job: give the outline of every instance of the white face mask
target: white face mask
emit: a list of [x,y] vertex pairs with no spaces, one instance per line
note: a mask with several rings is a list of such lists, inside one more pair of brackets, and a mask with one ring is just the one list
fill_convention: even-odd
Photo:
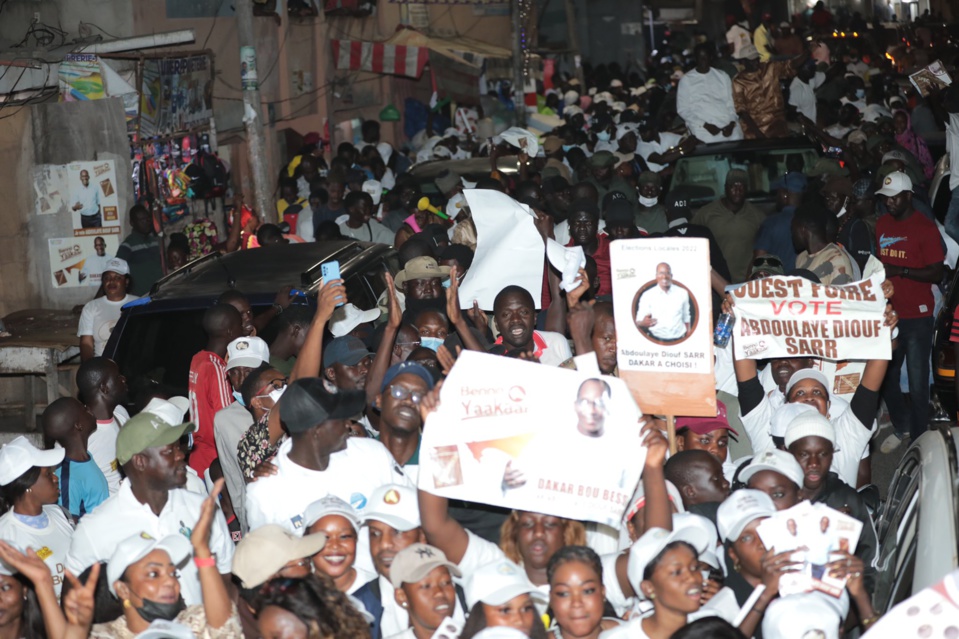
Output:
[[658,204],[658,198],[650,198],[640,195],[639,200],[640,204],[645,207],[650,208]]
[[847,206],[849,199],[848,197],[847,197],[838,213],[836,214],[837,218],[840,218],[844,216],[847,212]]
[[456,218],[462,208],[467,206],[466,197],[461,193],[456,193],[447,203],[445,209],[446,214],[451,220]]
[[285,391],[287,386],[282,387],[284,388],[276,389],[272,390],[267,396],[274,401],[274,407]]

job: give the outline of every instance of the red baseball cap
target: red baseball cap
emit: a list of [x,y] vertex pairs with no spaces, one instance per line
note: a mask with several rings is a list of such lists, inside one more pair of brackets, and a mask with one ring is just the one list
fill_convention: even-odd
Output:
[[705,434],[720,429],[726,429],[738,437],[738,433],[730,426],[727,416],[727,410],[725,404],[717,399],[717,415],[714,417],[679,417],[676,421],[676,427],[677,431],[683,428],[688,428],[693,432],[700,435]]

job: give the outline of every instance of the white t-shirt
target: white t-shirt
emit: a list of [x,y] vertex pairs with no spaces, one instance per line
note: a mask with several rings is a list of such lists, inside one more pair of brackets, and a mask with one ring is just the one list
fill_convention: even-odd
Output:
[[269,523],[278,524],[297,534],[302,534],[304,529],[302,515],[309,504],[325,496],[332,494],[348,502],[358,511],[362,510],[377,487],[397,481],[393,469],[395,462],[389,452],[380,442],[365,438],[348,438],[346,449],[332,454],[325,472],[306,469],[288,458],[294,441],[290,438],[280,446],[275,459],[277,474],[256,480],[246,487],[246,509],[249,526],[252,530]]
[[112,420],[105,421],[97,420],[97,430],[90,435],[88,442],[88,451],[106,479],[110,495],[114,495],[118,490],[121,478],[116,455],[116,441],[120,428],[130,419],[126,409],[121,406],[116,406]]
[[[677,112],[685,122],[691,134],[704,143],[742,140],[743,135],[733,101],[732,82],[728,74],[716,68],[712,68],[705,74],[692,69],[680,80],[677,90]],[[737,122],[729,136],[725,136],[720,132],[714,136],[704,128],[704,124],[708,123],[721,128],[726,126],[731,122]],[[741,30],[748,36],[748,32]]]
[[545,342],[546,346],[539,358],[541,363],[552,366],[558,366],[572,357],[572,353],[568,343],[565,337],[559,333],[548,331],[533,331]]
[[672,284],[666,291],[657,285],[644,292],[640,298],[636,318],[637,322],[649,315],[658,323],[648,329],[651,334],[658,339],[665,340],[677,340],[686,334],[686,326],[691,323],[690,301],[688,292],[683,288]]
[[0,518],[0,538],[24,553],[28,547],[32,548],[48,567],[53,577],[54,588],[59,598],[64,576],[64,568],[74,530],[73,525],[59,505],[43,505],[43,511],[49,519],[49,525],[43,529],[33,528],[19,521],[11,509]]
[[789,89],[790,93],[789,104],[796,107],[798,112],[808,118],[815,123],[817,118],[817,108],[815,90],[825,82],[825,74],[821,72],[816,72],[813,77],[808,83],[803,81],[797,77],[792,80]]
[[[139,502],[133,493],[129,481],[124,481],[117,492],[81,520],[74,534],[66,564],[74,574],[78,574],[94,563],[109,560],[119,543],[132,536],[145,532],[157,539],[174,534],[181,534],[189,538],[198,519],[204,498],[184,489],[169,490],[167,502],[157,517],[149,505]],[[210,539],[210,548],[216,558],[217,569],[222,574],[230,574],[232,567],[234,545],[222,511],[218,511],[214,516]],[[202,595],[196,565],[189,560],[180,570],[179,581],[183,598],[188,606],[202,604]]]
[[749,31],[739,24],[734,24],[726,33],[726,42],[733,46],[732,56],[735,60],[737,58],[742,47],[752,43],[752,37]]
[[108,260],[112,259],[112,256],[106,255],[101,256],[94,254],[86,258],[81,273],[84,277],[82,284],[88,286],[100,287],[102,273]]
[[94,341],[94,356],[101,356],[113,329],[121,315],[121,309],[123,305],[138,298],[128,293],[121,301],[111,302],[104,296],[93,300],[84,305],[79,322],[77,337],[92,336]]
[[667,166],[651,162],[647,159],[654,153],[662,154],[679,145],[682,140],[680,135],[668,132],[661,132],[659,135],[659,141],[653,141],[647,142],[640,139],[637,144],[636,149],[636,153],[642,157],[650,171],[657,172],[663,171]]
[[341,232],[345,237],[349,237],[360,241],[380,243],[385,244],[392,245],[396,234],[374,219],[369,220],[369,227],[363,225],[359,228],[354,229],[345,222],[338,224]]
[[313,211],[308,205],[299,212],[297,219],[296,228],[292,230],[306,242],[310,242],[315,241],[313,223]]

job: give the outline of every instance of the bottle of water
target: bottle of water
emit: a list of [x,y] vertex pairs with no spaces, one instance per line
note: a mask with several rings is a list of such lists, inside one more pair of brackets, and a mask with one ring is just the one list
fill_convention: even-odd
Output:
[[735,323],[735,317],[730,313],[723,313],[717,318],[714,334],[714,346],[721,348],[726,348],[729,343],[732,333],[733,327]]

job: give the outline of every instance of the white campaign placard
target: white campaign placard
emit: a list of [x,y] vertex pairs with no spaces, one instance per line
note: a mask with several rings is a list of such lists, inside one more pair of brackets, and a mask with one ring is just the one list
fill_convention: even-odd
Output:
[[620,375],[626,381],[642,411],[648,414],[695,416],[714,416],[716,412],[712,343],[710,272],[708,240],[700,238],[641,238],[632,240],[617,240],[610,245],[614,306]]
[[777,276],[744,283],[731,291],[735,301],[734,312],[736,323],[733,328],[733,341],[736,359],[763,359],[770,358],[813,357],[831,360],[891,359],[890,329],[884,325],[885,300],[881,286],[886,276],[880,271],[867,279],[841,286],[824,286],[803,278]]
[[460,285],[459,298],[464,308],[471,308],[475,299],[483,310],[492,310],[495,297],[505,287],[512,284],[521,286],[531,293],[536,308],[540,308],[543,282],[545,247],[542,237],[534,226],[534,217],[528,206],[519,203],[507,195],[495,190],[468,189],[463,192],[468,203],[477,234],[477,244],[472,265]]
[[69,190],[66,205],[72,216],[72,226],[75,236],[94,236],[111,232],[103,229],[110,227],[120,228],[119,201],[114,160],[104,160],[89,162],[73,162],[66,167]]
[[641,415],[624,381],[505,357],[467,351],[462,353],[442,387],[440,408],[427,419],[420,451],[419,488],[436,495],[583,520],[594,521],[617,527],[638,481],[646,453],[639,436]]

